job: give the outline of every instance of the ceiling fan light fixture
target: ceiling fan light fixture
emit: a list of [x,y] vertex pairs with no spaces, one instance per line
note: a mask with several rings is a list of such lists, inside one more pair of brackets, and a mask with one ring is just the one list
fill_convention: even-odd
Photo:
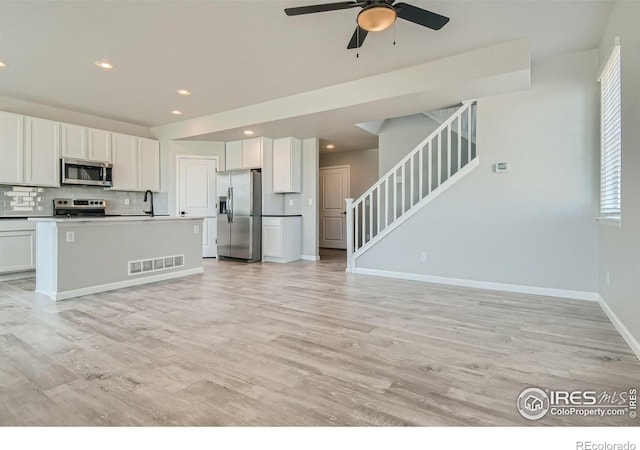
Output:
[[373,4],[362,9],[357,17],[357,23],[360,28],[370,32],[382,31],[393,25],[397,17],[396,11],[392,6],[385,4]]

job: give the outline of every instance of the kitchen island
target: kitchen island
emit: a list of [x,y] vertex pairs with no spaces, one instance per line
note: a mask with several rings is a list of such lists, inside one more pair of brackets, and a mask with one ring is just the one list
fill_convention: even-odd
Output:
[[64,217],[30,218],[36,225],[37,254],[36,259],[36,292],[49,296],[53,300],[60,300],[190,275],[202,273],[202,229],[203,219],[178,217],[123,217],[68,218]]

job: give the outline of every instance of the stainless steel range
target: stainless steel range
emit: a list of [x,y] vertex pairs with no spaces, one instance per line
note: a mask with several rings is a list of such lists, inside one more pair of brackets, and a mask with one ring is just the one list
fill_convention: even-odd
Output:
[[106,201],[103,199],[83,199],[57,198],[53,200],[53,206],[54,216],[60,217],[61,216],[73,217],[77,216],[92,217],[106,217]]

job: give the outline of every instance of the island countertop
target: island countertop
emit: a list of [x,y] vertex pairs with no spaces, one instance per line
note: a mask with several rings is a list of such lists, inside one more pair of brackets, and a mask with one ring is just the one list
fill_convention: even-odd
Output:
[[164,216],[157,216],[153,217],[149,216],[135,216],[117,216],[95,217],[84,216],[68,217],[67,216],[61,217],[31,217],[26,220],[37,222],[73,223],[87,222],[97,223],[120,222],[134,222],[177,221],[202,220],[204,218],[200,217]]

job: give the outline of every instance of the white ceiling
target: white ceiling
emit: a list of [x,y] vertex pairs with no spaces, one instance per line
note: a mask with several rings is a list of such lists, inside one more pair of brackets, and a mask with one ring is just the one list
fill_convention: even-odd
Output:
[[[438,33],[399,19],[395,30],[397,45],[392,45],[394,29],[369,35],[357,59],[355,50],[345,50],[353,31],[358,8],[288,18],[283,12],[284,7],[323,2],[277,1],[128,1],[39,2],[2,0],[0,4],[0,59],[10,66],[0,70],[0,95],[151,127],[224,111],[357,79],[524,37],[529,38],[534,61],[555,55],[597,47],[613,4],[609,1],[407,1],[450,17],[451,21]],[[353,117],[343,130],[336,130],[336,137],[355,146],[370,147],[371,136],[354,126],[359,117]],[[107,73],[98,69],[92,63],[102,57],[115,64],[115,70]],[[180,97],[175,92],[180,87],[193,91],[191,97]],[[169,113],[175,108],[184,111],[184,116],[176,117]],[[332,140],[331,132],[321,138]]]

